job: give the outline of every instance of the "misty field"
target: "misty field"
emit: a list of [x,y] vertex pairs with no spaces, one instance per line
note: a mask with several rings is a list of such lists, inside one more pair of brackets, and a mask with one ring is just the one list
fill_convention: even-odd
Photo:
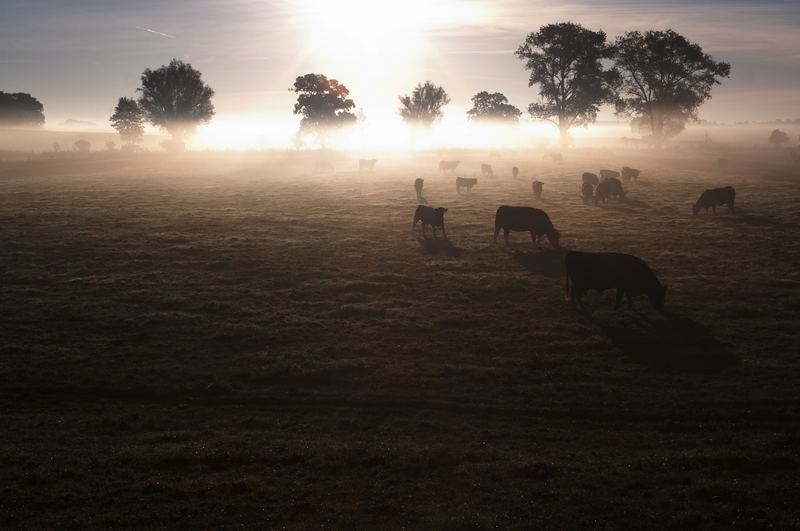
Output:
[[[563,165],[545,159],[540,152],[442,152],[407,158],[380,157],[375,172],[358,172],[356,159],[334,154],[210,154],[109,156],[0,163],[0,527],[223,527],[235,522],[251,527],[439,528],[800,527],[800,172],[769,150],[679,151],[566,152]],[[586,315],[564,302],[564,250],[533,245],[528,234],[512,233],[512,249],[492,242],[494,212],[500,204],[537,206],[548,212],[567,249],[627,252],[644,258],[668,287],[664,316],[639,299],[632,310],[613,310],[613,292],[588,296]],[[580,200],[580,173],[625,165],[641,168],[640,180],[627,186],[628,200],[595,207]],[[424,177],[427,204],[446,207],[448,243],[411,234],[415,177]],[[704,188],[735,185],[738,210],[693,217],[690,206]],[[456,194],[454,177],[437,172],[439,159],[461,159],[457,175],[480,178],[471,194]],[[542,200],[534,200],[529,183],[535,178],[545,182]],[[315,159],[329,159],[335,172],[315,172]],[[478,176],[481,162],[493,164],[496,177]],[[722,155],[730,160],[725,173],[716,164]]]

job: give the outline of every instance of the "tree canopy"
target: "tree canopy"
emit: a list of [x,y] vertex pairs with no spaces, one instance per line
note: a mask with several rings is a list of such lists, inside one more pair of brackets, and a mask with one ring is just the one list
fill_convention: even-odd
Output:
[[525,68],[530,70],[529,86],[539,85],[540,101],[529,105],[528,110],[532,117],[549,121],[559,126],[562,143],[567,143],[569,129],[573,126],[583,126],[595,121],[601,104],[613,102],[619,75],[614,69],[605,69],[601,60],[612,58],[613,50],[606,42],[606,34],[601,31],[593,31],[571,22],[543,25],[538,32],[530,33],[516,52],[516,56],[525,62]]
[[121,97],[118,102],[113,114],[110,119],[111,124],[118,132],[122,141],[131,144],[136,144],[142,137],[144,133],[144,115],[141,109],[135,100],[131,98]]
[[617,114],[633,118],[633,125],[644,133],[648,133],[657,147],[664,141],[680,133],[684,128],[686,123],[697,119],[699,107],[710,98],[712,87],[730,75],[730,65],[723,62],[716,62],[698,46],[672,30],[665,31],[629,32],[619,37],[614,46],[614,62],[622,77],[620,92],[616,102]]
[[776,129],[771,132],[769,139],[769,143],[774,145],[777,148],[784,144],[787,144],[791,141],[787,133],[778,129]]
[[26,93],[7,93],[0,91],[0,126],[12,126],[35,127],[42,126],[45,121],[43,106],[36,98]]
[[296,78],[292,90],[298,94],[297,101],[294,107],[294,114],[302,116],[300,127],[301,133],[310,132],[320,132],[355,123],[357,118],[351,110],[355,108],[355,103],[349,97],[350,93],[346,86],[335,79],[329,79],[325,75],[311,73]]
[[164,129],[170,133],[176,141],[182,142],[185,137],[193,133],[198,125],[210,121],[214,114],[214,107],[211,100],[214,95],[213,89],[203,82],[200,72],[187,63],[174,58],[170,63],[155,70],[146,69],[141,76],[141,86],[138,90],[141,94],[138,104],[147,120],[153,125]]
[[436,85],[427,80],[424,84],[418,84],[409,97],[409,95],[399,96],[401,104],[399,112],[404,121],[414,125],[418,125],[429,127],[435,122],[441,119],[443,115],[442,108],[450,102],[450,99],[443,87]]
[[473,107],[467,113],[469,119],[475,121],[485,121],[508,122],[517,123],[522,113],[519,109],[508,103],[508,99],[504,94],[497,92],[491,94],[483,90],[472,97]]

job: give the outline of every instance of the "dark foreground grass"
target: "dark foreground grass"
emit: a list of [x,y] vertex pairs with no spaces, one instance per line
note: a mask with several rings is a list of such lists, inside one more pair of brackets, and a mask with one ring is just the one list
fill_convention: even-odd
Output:
[[[800,303],[800,199],[797,174],[755,152],[739,154],[738,172],[721,177],[712,170],[717,154],[572,155],[563,166],[510,154],[491,160],[499,177],[481,180],[472,193],[458,196],[452,181],[435,173],[436,159],[381,161],[375,174],[312,175],[310,160],[195,156],[24,162],[0,165],[0,527],[314,527],[505,528],[800,527],[800,342],[796,328]],[[626,251],[645,258],[669,286],[665,316],[639,301],[633,311],[614,312],[612,293],[589,298],[590,315],[583,315],[563,302],[563,252],[533,245],[525,234],[514,234],[512,250],[491,241],[494,210],[499,204],[538,205],[549,213],[569,249]],[[645,170],[626,202],[593,208],[580,202],[579,173],[627,163]],[[449,242],[426,241],[409,233],[414,206],[413,178],[423,175],[429,204],[447,207]],[[705,187],[725,184],[737,187],[738,213],[691,217],[690,204]],[[463,176],[477,169],[481,156],[461,152]],[[545,181],[543,200],[532,200],[531,179]],[[510,166],[519,165],[527,178],[511,179]]]

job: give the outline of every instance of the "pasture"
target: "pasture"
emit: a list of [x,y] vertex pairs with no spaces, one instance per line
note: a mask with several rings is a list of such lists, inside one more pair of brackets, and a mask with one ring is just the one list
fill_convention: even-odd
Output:
[[[566,152],[562,164],[534,152],[430,152],[411,158],[379,156],[374,171],[358,171],[358,157],[331,156],[335,172],[315,172],[314,153],[107,156],[0,163],[0,527],[222,527],[234,522],[251,527],[413,528],[506,528],[735,527],[800,527],[800,268],[800,173],[764,149],[720,153],[680,151]],[[587,297],[588,315],[564,302],[564,250],[532,245],[529,234],[512,233],[512,249],[492,242],[495,209],[501,204],[535,206],[549,213],[565,249],[626,252],[644,258],[668,287],[664,316],[639,299],[632,310],[613,311],[613,292]],[[638,182],[626,185],[627,199],[594,207],[581,201],[581,173],[625,165],[643,170]],[[428,206],[443,206],[449,243],[410,234],[417,177],[422,177]],[[736,213],[692,216],[691,205],[704,189],[726,185],[737,188]],[[479,178],[471,193],[456,194],[455,176]],[[439,174],[438,160],[461,160],[453,175]],[[542,198],[533,199],[532,180],[544,182]],[[480,163],[491,163],[495,177],[480,176]],[[716,167],[721,155],[731,160],[724,175]]]

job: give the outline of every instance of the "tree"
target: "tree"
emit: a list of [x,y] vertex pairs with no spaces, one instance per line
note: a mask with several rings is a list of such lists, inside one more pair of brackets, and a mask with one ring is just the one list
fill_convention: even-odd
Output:
[[43,111],[43,105],[34,97],[26,93],[7,93],[0,91],[0,126],[11,126],[38,127],[43,125],[45,121],[45,117]]
[[677,135],[684,129],[687,122],[697,120],[699,107],[710,98],[712,88],[730,75],[730,65],[723,62],[716,62],[698,46],[672,30],[660,31],[649,31],[643,34],[637,31],[627,33],[617,39],[614,48],[614,62],[622,77],[620,93],[616,103],[617,115],[633,117],[633,125],[652,136],[654,145],[659,148],[663,141]]
[[399,112],[403,120],[413,125],[420,125],[425,127],[429,127],[435,122],[441,119],[443,115],[442,108],[450,102],[450,98],[442,87],[427,81],[423,84],[418,84],[409,97],[409,95],[399,96],[401,106]]
[[128,144],[137,144],[143,136],[144,132],[144,122],[145,118],[143,113],[137,102],[133,98],[120,97],[118,103],[110,120],[111,124],[118,132],[122,141]]
[[190,65],[174,58],[170,63],[155,70],[146,69],[141,76],[141,86],[137,91],[141,93],[138,104],[145,117],[152,125],[164,129],[171,134],[175,142],[182,144],[185,138],[193,133],[198,125],[210,121],[214,114],[214,107],[210,99],[215,95],[213,89],[204,83],[199,72]]
[[293,113],[302,116],[300,127],[300,133],[314,133],[323,134],[329,130],[355,123],[357,118],[351,111],[355,106],[353,100],[348,97],[350,93],[346,86],[335,79],[328,79],[325,75],[311,73],[296,78],[295,82],[291,90],[298,94]]
[[790,141],[788,134],[783,131],[777,129],[773,130],[769,138],[769,143],[774,145],[776,148],[780,148],[784,144],[788,144]]
[[601,31],[593,31],[571,22],[544,25],[535,33],[530,33],[515,53],[518,58],[525,61],[525,68],[531,71],[528,86],[539,85],[540,101],[529,105],[528,110],[532,117],[552,122],[559,127],[562,146],[569,143],[569,129],[574,126],[585,126],[595,121],[601,104],[613,102],[620,74],[615,70],[603,68],[602,60],[612,58],[613,49],[606,44],[606,34]]
[[78,139],[73,145],[73,151],[83,154],[89,153],[91,149],[91,144],[87,141],[83,139]]
[[498,92],[490,94],[485,91],[477,93],[472,99],[473,108],[466,112],[469,119],[475,121],[485,121],[508,122],[517,123],[522,112],[514,106],[509,104],[506,96]]

